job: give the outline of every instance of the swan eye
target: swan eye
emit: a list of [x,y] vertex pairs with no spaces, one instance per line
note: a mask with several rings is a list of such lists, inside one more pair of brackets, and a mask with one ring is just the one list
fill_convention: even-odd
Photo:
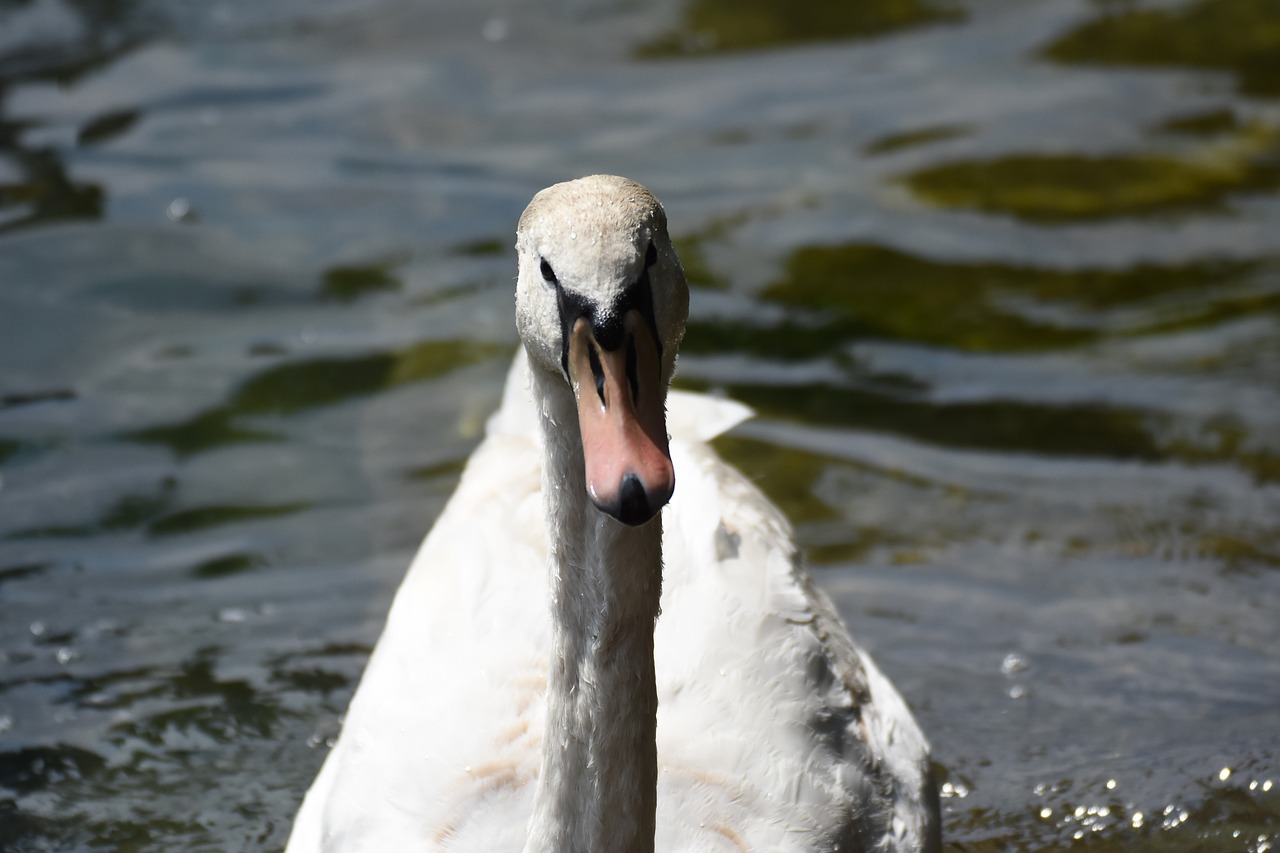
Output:
[[553,285],[558,284],[558,280],[550,264],[543,258],[540,265],[540,271],[543,278],[546,282]]
[[650,241],[646,254],[645,263],[646,267],[652,267],[657,261],[657,251],[653,243]]

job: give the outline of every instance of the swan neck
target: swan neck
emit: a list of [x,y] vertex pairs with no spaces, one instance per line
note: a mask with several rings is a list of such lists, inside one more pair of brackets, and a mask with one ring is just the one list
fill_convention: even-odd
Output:
[[534,376],[535,399],[539,399],[546,460],[543,488],[550,547],[552,638],[542,762],[526,851],[651,853],[653,849],[657,777],[655,733],[657,704],[654,670],[653,633],[661,592],[661,514],[640,528],[623,525],[596,509],[588,498],[574,400],[562,377]]

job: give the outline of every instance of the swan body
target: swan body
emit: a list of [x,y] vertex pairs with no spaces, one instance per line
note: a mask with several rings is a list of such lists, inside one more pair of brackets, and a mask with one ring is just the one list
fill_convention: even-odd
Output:
[[[897,691],[852,640],[802,564],[785,518],[749,481],[713,453],[706,442],[750,415],[739,403],[675,391],[667,395],[663,435],[645,425],[667,389],[687,308],[687,294],[658,203],[640,185],[619,178],[596,176],[543,190],[520,221],[517,314],[524,345],[509,374],[503,400],[451,499],[410,566],[344,722],[343,730],[298,813],[287,853],[358,853],[364,851],[936,851],[939,814],[925,739]],[[651,305],[624,290],[638,282],[651,289]]]

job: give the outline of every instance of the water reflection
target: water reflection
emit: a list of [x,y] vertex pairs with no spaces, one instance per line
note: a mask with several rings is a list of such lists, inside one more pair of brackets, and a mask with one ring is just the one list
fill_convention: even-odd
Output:
[[[0,44],[0,162],[6,162],[19,178],[0,178],[0,233],[45,222],[68,219],[101,219],[106,191],[99,183],[74,179],[66,163],[66,152],[53,146],[25,141],[39,129],[39,120],[10,116],[8,105],[10,93],[20,86],[44,83],[70,86],[90,74],[113,63],[138,47],[151,27],[144,23],[134,0],[103,2],[77,1],[64,6],[79,19],[78,33],[63,41],[44,44]],[[78,141],[85,145],[102,142],[124,131],[138,119],[135,113],[120,112],[99,116],[79,130]],[[39,3],[9,3],[0,5],[0,22],[12,21],[28,9],[36,16]]]

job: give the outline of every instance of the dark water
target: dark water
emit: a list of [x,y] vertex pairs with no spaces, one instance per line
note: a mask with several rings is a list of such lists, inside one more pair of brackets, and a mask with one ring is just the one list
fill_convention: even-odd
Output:
[[601,170],[640,178],[665,201],[696,291],[681,383],[730,392],[762,414],[719,444],[788,511],[825,587],[916,709],[939,761],[950,850],[1269,850],[1280,827],[1280,5],[1272,0],[1134,2],[877,0],[858,4],[707,0],[657,4],[580,0],[541,2],[0,0],[0,849],[7,851],[277,851],[349,697],[399,577],[477,440],[513,348],[511,232],[528,196],[552,181]]

